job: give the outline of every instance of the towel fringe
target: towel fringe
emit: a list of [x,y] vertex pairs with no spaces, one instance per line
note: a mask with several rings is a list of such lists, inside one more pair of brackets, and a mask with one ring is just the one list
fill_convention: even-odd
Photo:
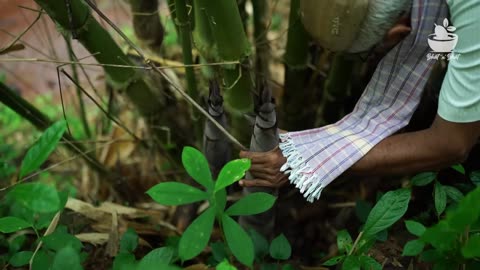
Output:
[[280,134],[280,139],[279,148],[288,161],[279,169],[286,174],[290,174],[288,178],[291,184],[295,185],[307,200],[307,201],[311,203],[320,198],[321,192],[325,187],[323,182],[316,173],[312,173],[312,169],[308,163],[303,161],[303,158],[293,142],[293,141],[289,133]]

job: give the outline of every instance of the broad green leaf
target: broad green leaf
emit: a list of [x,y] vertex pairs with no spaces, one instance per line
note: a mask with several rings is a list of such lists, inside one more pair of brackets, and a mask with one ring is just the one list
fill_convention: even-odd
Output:
[[414,176],[411,180],[412,185],[417,186],[423,186],[427,185],[437,178],[435,177],[437,177],[436,173],[430,172],[423,172],[425,173],[421,173]]
[[73,270],[83,270],[83,268],[81,264],[79,253],[75,251],[73,247],[69,246],[66,246],[66,247],[58,251],[55,255],[51,269],[52,270],[66,270],[64,269]]
[[215,208],[210,207],[203,213],[193,221],[183,234],[180,240],[179,247],[179,257],[184,261],[188,260],[196,256],[201,253],[208,243],[211,235],[214,223],[215,217]]
[[342,270],[360,270],[361,266],[361,261],[360,263],[359,257],[352,255],[348,256],[347,256],[344,261],[342,266]]
[[256,192],[250,194],[243,198],[238,201],[226,210],[225,214],[232,216],[253,215],[265,212],[269,209],[274,205],[276,199],[274,196],[264,192]]
[[250,168],[251,162],[249,159],[237,159],[227,163],[222,169],[219,174],[217,180],[215,184],[215,192],[232,184],[241,179],[245,175],[246,171]]
[[371,211],[368,217],[363,230],[365,236],[371,236],[376,234],[381,231],[386,229],[400,219],[405,213],[408,207],[409,199],[410,201],[411,191],[408,189],[398,189],[400,190],[390,191],[385,193]]
[[190,176],[197,182],[208,190],[212,190],[214,185],[213,179],[211,173],[208,162],[204,155],[196,149],[192,147],[183,147],[182,156],[182,162],[185,169]]
[[363,255],[359,257],[360,265],[361,263],[361,268],[367,270],[382,270],[382,265],[374,259],[368,256],[365,256]]
[[61,204],[59,195],[56,189],[52,186],[43,183],[33,182],[35,183],[20,184],[15,187],[8,195],[15,199],[16,202],[29,209],[35,212],[40,213],[46,213],[55,212],[60,210],[60,204]]
[[346,258],[346,255],[341,255],[339,256],[338,256],[331,258],[322,264],[322,265],[327,266],[332,266],[336,265],[341,262]]
[[269,244],[266,238],[262,235],[253,229],[249,229],[248,232],[252,240],[254,246],[255,252],[255,256],[258,261],[262,261],[265,256],[269,253]]
[[480,186],[480,171],[475,171],[470,174],[470,179],[474,185],[475,184],[477,187]]
[[447,196],[448,197],[455,202],[459,202],[460,200],[464,198],[464,196],[462,192],[456,188],[451,186],[445,185],[443,186],[444,190]]
[[231,265],[227,260],[223,260],[221,263],[216,266],[216,270],[237,270],[237,268]]
[[51,250],[55,251],[59,251],[63,249],[68,246],[69,246],[79,253],[83,246],[83,245],[80,240],[73,235],[69,234],[68,232],[57,229],[57,230],[50,234],[45,236],[42,238],[43,246]]
[[356,216],[357,216],[360,222],[365,223],[370,212],[373,206],[371,203],[362,200],[358,200],[356,201],[355,210]]
[[480,201],[480,187],[477,187],[476,189],[468,193],[458,204],[455,210],[447,213],[447,221],[452,229],[458,232],[463,232],[467,226],[471,225],[480,218],[480,207],[476,207]]
[[416,256],[420,254],[423,250],[425,246],[425,243],[417,239],[418,240],[412,240],[406,243],[403,250],[402,256]]
[[130,253],[119,253],[114,259],[112,269],[115,270],[131,270],[135,269],[138,264],[135,259],[135,255]]
[[166,183],[161,183],[154,186],[147,191],[147,194],[155,201],[160,204],[172,206],[176,205],[180,205],[187,204],[208,199],[208,194],[198,189],[186,184],[177,182],[164,182]]
[[289,242],[287,238],[282,234],[279,235],[279,236],[272,240],[269,251],[272,258],[279,260],[286,260],[290,258],[291,254],[291,247]]
[[420,238],[423,242],[431,244],[432,246],[441,251],[449,251],[455,249],[455,244],[457,240],[458,233],[453,230],[446,221],[441,221],[428,229],[422,234]]
[[0,218],[0,232],[5,233],[10,233],[18,231],[32,226],[25,220],[16,217],[8,216],[6,217]]
[[353,243],[352,239],[350,235],[347,230],[342,230],[337,232],[337,243],[338,251],[341,253],[349,253],[352,247]]
[[433,262],[438,261],[443,257],[442,253],[441,253],[435,249],[429,249],[431,250],[427,250],[421,253],[419,257],[420,261],[425,262]]
[[284,270],[295,270],[295,268],[290,264],[285,264],[287,265],[283,265],[281,269]]
[[463,257],[468,259],[475,258],[480,258],[480,235],[476,234],[478,235],[474,235],[468,239],[467,243],[463,246],[461,250]]
[[222,189],[218,191],[214,194],[215,201],[210,201],[211,205],[214,205],[216,209],[217,213],[218,216],[222,215],[224,212],[226,206],[227,198],[227,193],[226,189]]
[[436,181],[434,188],[434,202],[437,215],[438,216],[440,216],[444,211],[446,207],[447,200],[446,195],[446,193],[443,186],[440,182]]
[[230,249],[235,257],[243,264],[247,266],[251,267],[254,259],[254,247],[252,241],[248,235],[239,224],[226,214],[225,213],[222,217],[222,225],[226,239],[227,244]]
[[65,121],[60,121],[55,123],[44,131],[44,132],[41,136],[28,151],[25,156],[22,162],[20,170],[19,177],[20,178],[36,170],[46,161],[49,156],[55,149],[58,143],[62,137],[66,129],[66,125]]
[[405,223],[407,230],[412,234],[416,236],[420,236],[424,233],[426,229],[424,225],[418,222],[411,220],[406,220]]
[[222,262],[224,259],[228,258],[227,249],[225,243],[221,242],[214,242],[216,243],[211,243],[210,246],[212,250],[212,255],[214,259],[218,262]]
[[146,255],[142,258],[137,267],[138,270],[143,269],[141,270],[152,269],[159,269],[157,265],[167,265],[171,263],[174,255],[175,250],[173,248],[167,247],[160,247],[162,248],[158,248],[151,251]]
[[10,258],[9,263],[10,264],[15,267],[20,267],[28,264],[33,254],[33,252],[31,251],[22,251],[17,253],[16,253]]
[[138,235],[134,229],[130,228],[128,228],[122,236],[121,240],[120,241],[120,252],[127,253],[132,253],[136,249],[138,245],[139,239]]
[[45,250],[41,249],[35,254],[33,258],[32,265],[32,270],[41,270],[50,269],[50,267],[53,262],[53,256],[51,253],[47,253]]
[[455,164],[457,165],[452,165],[451,168],[455,170],[464,175],[465,175],[465,171],[464,167],[460,164]]
[[26,242],[27,238],[25,234],[20,234],[16,236],[13,236],[13,239],[9,240],[8,247],[9,251],[7,251],[11,254],[18,252],[23,246]]

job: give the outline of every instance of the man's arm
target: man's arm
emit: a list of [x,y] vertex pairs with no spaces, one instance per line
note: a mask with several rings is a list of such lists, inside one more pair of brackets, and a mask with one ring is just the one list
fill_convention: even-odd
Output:
[[361,159],[350,168],[346,173],[365,175],[373,175],[411,173],[422,171],[439,169],[462,161],[467,157],[469,152],[480,136],[480,121],[469,123],[455,123],[447,121],[437,115],[436,119],[430,128],[420,131],[394,135],[385,139],[374,147]]
[[[463,161],[480,136],[480,121],[469,123],[455,123],[447,121],[437,115],[431,127],[421,131],[394,135],[385,139],[374,147],[361,159],[350,168],[346,173],[358,175],[369,175],[404,174],[439,169]],[[241,152],[240,156],[252,159],[251,172],[257,179],[239,182],[243,186],[258,186],[279,187],[287,182],[286,176],[278,171],[286,161],[278,147],[267,153]]]

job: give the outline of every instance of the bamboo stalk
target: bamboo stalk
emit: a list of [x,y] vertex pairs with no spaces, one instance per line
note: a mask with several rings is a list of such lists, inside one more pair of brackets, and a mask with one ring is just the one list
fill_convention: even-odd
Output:
[[[81,90],[77,85],[76,87],[76,93],[79,104],[80,114],[80,119],[81,119],[84,131],[87,138],[91,138],[92,134],[89,126],[86,112]],[[75,58],[71,42],[68,38],[69,37],[65,37],[65,39],[69,56],[70,61],[74,62],[78,61]],[[72,70],[73,78],[74,81],[79,82],[79,78],[77,69],[76,65],[71,65]]]
[[270,5],[268,0],[256,0],[251,2],[253,6],[254,28],[254,32],[256,52],[255,57],[255,65],[256,75],[267,79],[270,77],[269,68],[270,50],[268,38],[267,38],[269,22],[269,17],[268,19]]
[[160,48],[162,44],[164,36],[164,29],[162,23],[161,25],[160,17],[158,13],[158,0],[130,0],[130,5],[133,16],[133,26],[135,34],[139,40],[154,52],[159,53]]

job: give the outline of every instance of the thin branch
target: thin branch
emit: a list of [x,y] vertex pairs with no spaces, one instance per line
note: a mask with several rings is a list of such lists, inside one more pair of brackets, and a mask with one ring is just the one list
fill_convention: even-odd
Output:
[[18,41],[22,38],[22,36],[26,34],[36,23],[41,18],[42,14],[43,13],[39,13],[32,23],[28,26],[27,26],[25,30],[17,36],[16,37],[10,44],[0,50],[0,54],[2,54],[6,51],[7,51]]

